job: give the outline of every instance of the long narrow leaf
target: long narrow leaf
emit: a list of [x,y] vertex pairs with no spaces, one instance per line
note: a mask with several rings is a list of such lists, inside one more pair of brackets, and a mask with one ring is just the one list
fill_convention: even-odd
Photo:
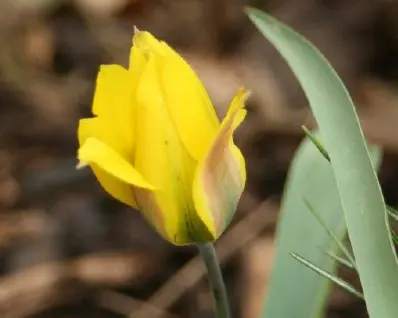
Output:
[[398,236],[391,228],[391,236],[394,243],[394,244],[398,245]]
[[322,227],[324,230],[335,243],[351,264],[355,267],[356,267],[355,262],[355,260],[351,253],[342,242],[341,238],[337,237],[337,236],[322,217],[319,212],[316,211],[311,204],[305,197],[304,199],[305,205],[307,206],[309,210]]
[[395,220],[396,221],[398,221],[398,211],[394,208],[388,205],[386,205],[387,213],[388,211],[389,216]]
[[332,252],[328,251],[326,252],[325,252],[328,256],[332,258],[338,263],[341,265],[345,266],[347,268],[352,270],[356,270],[356,269],[355,265],[351,264],[351,262],[350,261],[335,254]]
[[[276,236],[277,244],[276,256],[268,288],[266,304],[261,317],[265,318],[303,317],[314,318],[322,315],[325,304],[330,288],[330,282],[308,270],[290,257],[289,252],[294,252],[303,255],[329,272],[334,272],[336,265],[336,261],[325,254],[325,250],[338,254],[338,247],[318,221],[308,212],[308,208],[303,199],[305,196],[311,203],[312,207],[318,211],[323,220],[338,239],[342,240],[346,232],[345,222],[340,203],[331,165],[322,155],[312,141],[307,136],[301,144],[294,157],[286,183],[282,203],[282,208]],[[380,164],[381,154],[374,148],[371,155],[377,168]],[[318,134],[312,133],[317,139]]]
[[323,156],[326,160],[330,161],[330,158],[326,150],[316,136],[304,125],[302,125],[302,128],[306,135],[318,149]]
[[309,213],[303,197],[307,198],[340,240],[346,235],[346,227],[330,163],[325,159],[310,139],[306,137],[295,154],[285,186],[280,215],[276,236],[277,245],[275,260],[268,287],[266,303],[261,318],[305,317],[312,318],[319,317],[323,313],[326,300],[331,286],[330,282],[315,274],[290,257],[289,252],[293,252],[304,255],[327,271],[334,272],[337,263],[323,252],[326,251],[338,252],[337,246],[315,218]]
[[293,257],[298,261],[321,276],[329,280],[348,292],[361,299],[363,299],[363,296],[361,292],[357,291],[354,287],[337,276],[322,269],[315,265],[311,262],[302,257],[295,253],[290,253],[292,257]]
[[348,231],[363,289],[369,315],[373,318],[393,318],[397,316],[398,310],[398,303],[395,298],[398,293],[398,274],[397,261],[389,231],[388,218],[385,205],[377,178],[372,166],[354,106],[348,92],[335,72],[320,52],[301,36],[290,28],[268,15],[256,9],[246,9],[249,17],[263,34],[276,48],[289,65],[299,81],[308,99],[321,133],[323,142],[329,154],[341,202],[347,223]]

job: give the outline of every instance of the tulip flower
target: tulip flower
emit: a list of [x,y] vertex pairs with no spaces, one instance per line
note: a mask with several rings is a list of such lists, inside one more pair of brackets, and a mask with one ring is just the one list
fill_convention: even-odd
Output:
[[245,117],[244,103],[248,95],[242,88],[233,99],[221,124],[203,84],[184,59],[165,43],[154,38],[150,33],[137,30],[134,35],[128,70],[118,65],[104,65],[99,68],[92,110],[95,117],[82,119],[79,123],[78,136],[80,147],[78,151],[79,167],[89,165],[103,188],[116,199],[139,210],[158,233],[173,244],[180,245],[195,243],[213,242],[219,237],[229,223],[235,211],[246,182],[245,160],[233,140],[233,133]]

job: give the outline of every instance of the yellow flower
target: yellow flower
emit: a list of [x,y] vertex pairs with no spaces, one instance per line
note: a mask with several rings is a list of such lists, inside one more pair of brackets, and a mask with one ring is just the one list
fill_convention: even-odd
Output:
[[92,109],[95,117],[80,120],[78,134],[80,147],[78,151],[79,166],[90,165],[102,187],[115,198],[140,210],[152,226],[166,239],[176,245],[214,241],[219,237],[232,218],[246,181],[245,163],[242,154],[233,141],[233,133],[245,117],[244,103],[248,95],[242,88],[232,101],[224,120],[220,123],[207,93],[201,82],[183,58],[165,43],[156,39],[148,32],[135,31],[128,70],[117,65],[105,65],[100,67]]

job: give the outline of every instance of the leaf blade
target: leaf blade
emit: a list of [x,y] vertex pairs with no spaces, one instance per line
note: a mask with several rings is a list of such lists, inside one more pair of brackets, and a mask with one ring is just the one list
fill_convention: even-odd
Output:
[[368,312],[371,317],[394,317],[398,311],[398,304],[394,297],[398,291],[398,274],[397,261],[389,231],[388,219],[384,202],[376,176],[370,161],[368,150],[366,146],[353,103],[346,89],[337,75],[321,53],[306,40],[290,28],[260,10],[248,8],[246,11],[252,21],[267,39],[274,45],[293,71],[305,92],[320,129],[323,141],[330,157],[349,232],[351,242],[367,305]]
[[343,289],[357,297],[361,299],[363,299],[363,294],[355,289],[353,286],[337,276],[330,273],[320,268],[311,262],[306,259],[295,253],[290,253],[290,255],[302,264],[321,276],[329,280]]

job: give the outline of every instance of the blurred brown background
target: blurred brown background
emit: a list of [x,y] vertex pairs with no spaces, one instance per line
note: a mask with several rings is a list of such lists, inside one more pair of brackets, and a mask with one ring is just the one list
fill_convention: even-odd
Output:
[[[380,176],[387,203],[398,204],[396,180],[398,173],[398,96],[397,91],[398,69],[398,1],[392,0],[137,0],[1,0],[0,5],[0,318],[136,317],[212,318],[212,304],[202,265],[194,247],[176,248],[159,238],[137,213],[114,201],[100,188],[89,170],[75,170],[76,130],[78,119],[89,116],[96,74],[100,63],[126,63],[134,25],[147,30],[170,43],[191,63],[209,90],[220,116],[224,115],[230,100],[238,87],[243,85],[254,92],[248,103],[249,113],[236,138],[248,161],[248,185],[233,223],[217,244],[235,317],[258,318],[274,251],[273,237],[280,199],[289,163],[302,136],[301,125],[315,126],[306,101],[293,76],[276,52],[254,28],[242,12],[242,7],[249,4],[263,9],[294,27],[316,44],[332,63],[346,83],[356,103],[367,138],[383,146],[386,152]],[[367,317],[363,303],[336,288],[329,299],[328,317]],[[344,278],[356,282],[355,274],[343,272]]]

